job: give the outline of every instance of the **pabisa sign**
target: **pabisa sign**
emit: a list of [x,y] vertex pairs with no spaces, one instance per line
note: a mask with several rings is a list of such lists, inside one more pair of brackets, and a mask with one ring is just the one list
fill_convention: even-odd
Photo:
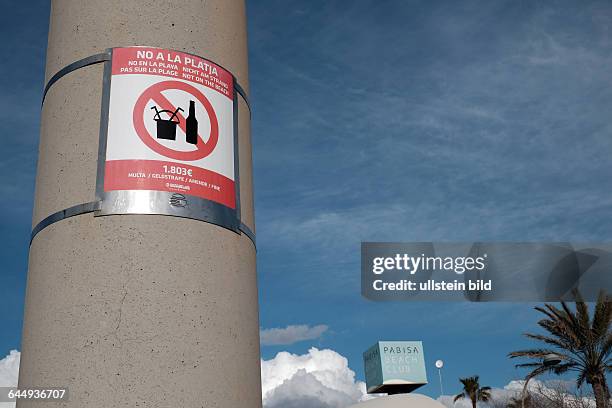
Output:
[[232,74],[217,64],[198,56],[172,50],[144,47],[112,48],[112,57],[106,67],[97,191],[101,204],[99,215],[134,213],[174,215],[205,220],[233,229],[238,228],[237,194],[238,193],[234,78]]
[[418,341],[379,341],[363,353],[367,393],[403,393],[410,392],[423,385],[427,384],[427,379],[422,342]]

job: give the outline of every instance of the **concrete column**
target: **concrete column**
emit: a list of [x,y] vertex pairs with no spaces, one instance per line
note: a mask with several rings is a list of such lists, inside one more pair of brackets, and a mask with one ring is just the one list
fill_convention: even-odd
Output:
[[[39,387],[69,387],[69,401],[60,403],[18,402],[18,407],[228,407],[261,407],[255,247],[248,237],[202,221],[155,215],[122,215],[95,217],[90,213],[64,219],[43,229],[31,243],[19,383],[20,388]],[[248,74],[245,6],[243,0],[54,0],[52,4],[46,70],[46,80],[66,65],[111,47],[140,45],[179,50],[202,56],[230,70],[248,93]],[[103,63],[79,69],[63,77],[49,89],[42,110],[41,134],[33,225],[53,213],[94,199],[99,135]],[[239,152],[242,220],[253,232],[252,171],[249,112],[245,101],[239,97]]]

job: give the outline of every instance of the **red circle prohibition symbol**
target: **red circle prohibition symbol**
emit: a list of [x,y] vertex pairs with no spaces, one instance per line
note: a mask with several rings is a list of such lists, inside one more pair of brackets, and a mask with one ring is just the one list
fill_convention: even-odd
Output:
[[[184,82],[170,80],[157,83],[146,89],[137,100],[133,112],[133,124],[137,134],[144,143],[152,150],[166,157],[183,161],[194,161],[206,157],[212,153],[217,144],[219,135],[219,129],[217,117],[213,108],[210,102],[203,93],[196,88]],[[196,98],[204,107],[209,117],[211,130],[208,142],[204,142],[203,138],[198,133],[197,149],[192,151],[178,151],[165,146],[158,142],[149,132],[145,127],[144,118],[144,113],[147,109],[147,104],[149,100],[153,100],[164,109],[173,111],[176,109],[166,97],[162,95],[162,91],[175,89],[184,91]],[[185,133],[185,120],[180,112],[176,114],[179,118],[181,128]]]

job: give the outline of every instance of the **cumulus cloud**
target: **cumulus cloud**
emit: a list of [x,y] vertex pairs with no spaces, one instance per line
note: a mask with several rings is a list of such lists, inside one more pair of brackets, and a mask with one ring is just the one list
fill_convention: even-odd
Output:
[[7,356],[0,360],[0,387],[13,387],[17,385],[18,374],[20,357],[20,352],[16,350],[12,350]]
[[[0,360],[0,387],[13,387],[17,386],[18,375],[20,358],[20,352],[16,350],[12,350],[7,356]],[[0,408],[15,408],[15,403],[0,403]]]
[[311,340],[319,338],[329,327],[325,325],[318,325],[311,327],[307,325],[290,325],[284,328],[278,328],[264,329],[260,331],[260,341],[262,345],[287,345],[306,340]]
[[365,383],[355,380],[355,374],[348,366],[348,361],[345,357],[330,349],[320,350],[312,347],[307,354],[299,355],[283,352],[278,353],[273,359],[261,361],[263,406],[269,408],[343,408],[368,398],[366,392]]

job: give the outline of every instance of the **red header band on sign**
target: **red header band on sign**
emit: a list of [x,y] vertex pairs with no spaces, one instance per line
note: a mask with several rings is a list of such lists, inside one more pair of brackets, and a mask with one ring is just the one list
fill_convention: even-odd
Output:
[[131,74],[163,76],[195,82],[217,91],[233,100],[233,77],[229,72],[216,64],[197,56],[177,51],[146,47],[131,47],[127,48],[113,48],[112,67],[112,75],[127,75]]

